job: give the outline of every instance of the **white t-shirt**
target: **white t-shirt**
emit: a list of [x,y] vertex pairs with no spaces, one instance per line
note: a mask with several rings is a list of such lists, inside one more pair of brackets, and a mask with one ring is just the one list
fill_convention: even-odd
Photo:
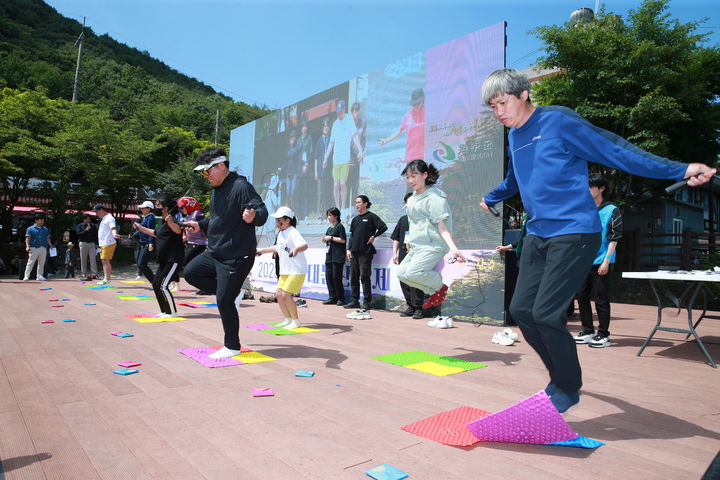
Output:
[[98,228],[98,244],[100,247],[107,246],[117,243],[113,235],[112,229],[116,227],[116,223],[115,219],[112,215],[108,213],[102,218]]
[[299,253],[293,257],[289,257],[289,253],[295,248],[306,244],[306,242],[298,230],[291,226],[284,230],[279,232],[276,247],[279,256],[280,272],[281,275],[305,275],[307,272],[307,263],[304,252]]
[[355,123],[351,115],[346,114],[342,120],[336,119],[332,126],[330,138],[330,142],[334,141],[333,154],[333,164],[336,165],[346,164],[350,161],[351,143],[353,137],[357,130]]

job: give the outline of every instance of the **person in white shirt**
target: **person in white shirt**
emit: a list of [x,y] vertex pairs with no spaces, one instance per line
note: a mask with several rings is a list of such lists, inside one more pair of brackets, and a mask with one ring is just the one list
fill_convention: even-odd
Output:
[[305,279],[307,270],[307,263],[304,252],[308,247],[307,243],[295,227],[297,220],[294,213],[290,208],[283,206],[270,215],[275,218],[277,228],[279,231],[276,244],[262,249],[258,249],[256,255],[260,256],[265,253],[277,253],[279,258],[280,273],[276,290],[276,296],[278,304],[285,320],[276,326],[279,328],[293,329],[301,326],[293,294],[299,294]]
[[108,212],[104,206],[99,204],[94,206],[93,210],[101,221],[98,227],[98,245],[100,249],[100,257],[103,269],[103,279],[97,285],[107,285],[110,281],[112,270],[111,260],[117,245],[117,240],[118,236],[115,218]]

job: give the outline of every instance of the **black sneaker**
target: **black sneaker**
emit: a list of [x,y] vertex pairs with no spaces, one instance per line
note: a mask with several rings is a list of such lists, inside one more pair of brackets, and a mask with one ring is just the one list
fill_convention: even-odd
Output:
[[339,299],[336,304],[338,306],[344,306],[345,304],[345,300],[343,299]]
[[360,309],[361,307],[359,301],[355,300],[344,305],[344,308],[351,309]]
[[414,312],[412,316],[413,319],[422,319],[424,318],[424,314],[421,308],[416,310],[414,310]]
[[400,316],[403,317],[408,317],[413,316],[413,315],[415,311],[412,307],[408,307],[407,309],[400,313]]
[[297,308],[302,308],[307,307],[307,303],[306,301],[302,299],[298,299],[295,303]]
[[324,305],[328,305],[337,304],[337,300],[335,299],[329,298],[331,299],[326,300],[321,303]]

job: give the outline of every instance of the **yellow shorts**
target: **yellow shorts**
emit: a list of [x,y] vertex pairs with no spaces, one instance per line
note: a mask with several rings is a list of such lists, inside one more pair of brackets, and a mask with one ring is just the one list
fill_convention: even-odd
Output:
[[280,275],[277,285],[277,289],[285,291],[292,294],[299,294],[300,291],[305,279],[306,275],[304,274],[301,275],[297,274],[292,275]]
[[117,243],[109,245],[100,247],[100,259],[103,260],[111,260],[113,257],[117,244],[115,244]]
[[333,164],[332,174],[335,181],[339,181],[346,182],[349,174],[349,163],[342,164]]

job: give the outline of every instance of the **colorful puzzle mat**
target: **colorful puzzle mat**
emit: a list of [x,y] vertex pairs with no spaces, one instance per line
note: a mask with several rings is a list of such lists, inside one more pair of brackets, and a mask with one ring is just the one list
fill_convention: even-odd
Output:
[[155,297],[146,295],[119,295],[115,297],[122,300],[132,301],[130,300],[150,300],[155,299]]
[[275,335],[290,335],[295,334],[316,332],[320,330],[305,327],[301,327],[293,329],[280,328],[276,328],[277,323],[273,323],[269,324],[265,323],[258,323],[260,324],[243,325],[248,328],[261,331]]
[[372,358],[380,361],[431,374],[438,376],[443,376],[486,367],[486,364],[477,363],[417,350],[377,356]]
[[510,407],[493,414],[486,411],[470,407],[461,407],[445,412],[440,413],[400,428],[416,435],[451,446],[469,446],[482,441],[513,443],[538,444],[594,449],[605,444],[599,441],[580,436],[571,429],[557,411],[544,391],[542,391]]
[[238,365],[267,362],[276,360],[277,359],[243,347],[240,354],[229,358],[215,359],[209,358],[209,355],[222,348],[222,344],[217,346],[203,347],[198,347],[179,349],[177,351],[183,354],[209,368],[214,368]]
[[217,307],[217,303],[203,302],[183,302],[181,303],[176,304],[178,305],[185,306],[193,308],[206,308]]
[[118,288],[116,286],[106,285],[93,285],[89,286],[85,286],[85,288],[90,289],[97,290],[110,289],[114,289]]
[[165,317],[147,316],[145,317],[136,317],[132,319],[135,321],[141,323],[155,323],[168,322],[185,321],[189,319],[182,317]]
[[447,445],[462,447],[474,445],[480,441],[468,428],[466,424],[479,419],[491,415],[491,413],[480,409],[467,406],[463,406],[449,411],[442,412],[408,425],[401,427],[401,429],[422,437]]

